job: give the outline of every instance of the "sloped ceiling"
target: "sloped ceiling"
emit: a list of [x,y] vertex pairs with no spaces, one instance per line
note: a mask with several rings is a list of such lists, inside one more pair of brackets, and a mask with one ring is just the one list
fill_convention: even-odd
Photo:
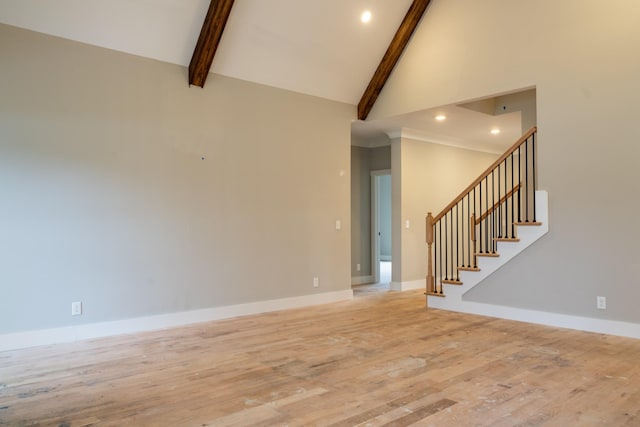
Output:
[[[236,78],[352,104],[357,104],[410,5],[412,0],[236,0],[212,66],[212,72]],[[185,66],[189,64],[210,0],[0,0],[0,22],[73,40]],[[360,22],[360,15],[366,8],[372,12],[373,18],[367,25]]]
[[[353,145],[371,147],[391,144],[389,139],[400,136],[458,147],[499,154],[512,144],[522,135],[521,122],[521,111],[516,111],[506,114],[496,115],[477,112],[455,105],[450,105],[390,118],[366,122],[357,121],[352,124]],[[441,122],[434,119],[439,115],[445,115],[447,119]],[[500,133],[495,135],[489,132],[493,129],[499,129]]]
[[[413,112],[399,116],[367,121],[360,121],[352,123],[352,145],[371,147],[390,144],[390,138],[401,136],[447,145],[500,154],[517,140],[523,133],[536,124],[537,97],[535,88],[526,89],[454,105],[441,106],[426,110]],[[445,116],[445,120],[439,121],[435,118],[440,115]],[[498,129],[500,133],[494,134],[490,131]]]

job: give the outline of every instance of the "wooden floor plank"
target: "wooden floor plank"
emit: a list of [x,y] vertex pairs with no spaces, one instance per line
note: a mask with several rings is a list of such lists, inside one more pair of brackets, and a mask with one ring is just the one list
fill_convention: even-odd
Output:
[[424,308],[422,291],[367,293],[353,301],[219,321],[166,330],[0,353],[0,426],[38,425],[47,426],[230,426],[239,425],[326,426],[343,427],[356,425],[423,426],[544,426],[601,425],[640,426],[640,341]]

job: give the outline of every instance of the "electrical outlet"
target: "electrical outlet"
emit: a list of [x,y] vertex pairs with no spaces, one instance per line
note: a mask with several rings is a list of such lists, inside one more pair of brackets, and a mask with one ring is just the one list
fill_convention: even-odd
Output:
[[335,223],[335,229],[337,230],[341,230],[341,222],[340,220],[336,220]]
[[313,287],[319,287],[319,279],[318,277],[314,277],[313,280]]
[[356,269],[359,273],[361,270],[361,264],[358,263],[356,266]]
[[82,302],[80,301],[76,302],[72,302],[71,307],[71,315],[73,316],[82,315]]
[[597,309],[602,309],[602,310],[606,309],[606,297],[602,296],[597,296]]

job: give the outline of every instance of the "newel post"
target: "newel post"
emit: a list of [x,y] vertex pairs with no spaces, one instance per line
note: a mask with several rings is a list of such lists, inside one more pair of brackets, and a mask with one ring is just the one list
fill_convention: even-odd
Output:
[[435,288],[433,272],[432,250],[432,246],[434,238],[433,232],[434,228],[433,223],[433,217],[431,212],[429,212],[426,217],[426,241],[428,248],[428,262],[427,266],[426,289],[427,293],[435,293]]

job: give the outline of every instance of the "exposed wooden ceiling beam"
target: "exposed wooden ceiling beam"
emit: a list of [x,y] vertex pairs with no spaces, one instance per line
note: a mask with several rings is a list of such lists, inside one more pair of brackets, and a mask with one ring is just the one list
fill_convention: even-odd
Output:
[[234,0],[211,0],[209,8],[199,36],[198,41],[189,66],[189,84],[204,87],[205,82],[209,73],[211,65],[233,5]]
[[398,29],[360,101],[358,105],[358,120],[365,120],[370,112],[392,71],[400,57],[408,42],[429,4],[431,0],[414,0]]

